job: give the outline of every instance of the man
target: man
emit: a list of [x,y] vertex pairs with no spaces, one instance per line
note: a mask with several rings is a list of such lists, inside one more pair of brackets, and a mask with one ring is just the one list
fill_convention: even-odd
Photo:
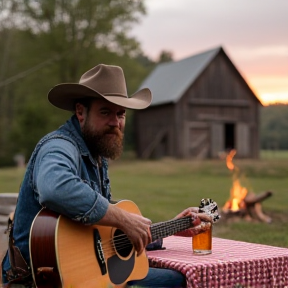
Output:
[[[13,223],[10,227],[9,251],[3,260],[2,269],[4,283],[21,283],[27,286],[32,285],[29,250],[29,233],[32,222],[38,212],[44,207],[87,225],[98,224],[118,228],[124,232],[135,247],[136,253],[140,255],[151,240],[150,227],[151,221],[145,217],[125,211],[110,203],[111,198],[107,159],[115,159],[119,157],[122,151],[123,136],[125,123],[125,109],[144,109],[150,105],[152,98],[150,89],[142,89],[129,98],[126,89],[126,84],[123,72],[120,67],[100,64],[84,74],[78,83],[66,83],[57,85],[48,92],[48,100],[58,108],[74,112],[73,117],[57,130],[47,135],[40,140],[30,158],[19,195]],[[142,287],[179,287],[185,284],[185,279],[179,272],[163,269],[150,269],[145,279],[128,283]],[[188,208],[177,216],[190,215],[197,218],[197,208]],[[209,221],[208,216],[199,213],[199,219]]]

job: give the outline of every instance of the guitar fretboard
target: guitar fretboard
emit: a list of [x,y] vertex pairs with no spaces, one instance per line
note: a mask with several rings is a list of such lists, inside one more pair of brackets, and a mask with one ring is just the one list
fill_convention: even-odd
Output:
[[154,241],[158,239],[167,237],[172,235],[178,232],[182,231],[191,227],[192,221],[190,216],[189,216],[177,219],[173,219],[168,221],[156,223],[151,225],[150,229],[152,237],[152,241]]

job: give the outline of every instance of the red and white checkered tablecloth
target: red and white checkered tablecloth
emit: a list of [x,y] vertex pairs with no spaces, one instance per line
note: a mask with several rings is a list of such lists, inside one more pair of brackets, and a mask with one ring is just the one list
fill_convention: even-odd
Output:
[[186,276],[187,284],[187,288],[233,288],[241,287],[250,288],[288,288],[288,249],[277,247],[218,238],[213,237],[212,248],[212,254],[199,256],[193,254],[192,249],[192,239],[189,237],[182,237],[172,236],[164,239],[163,245],[167,249],[147,252],[149,260],[150,266],[155,267],[168,268],[177,270],[181,272]]

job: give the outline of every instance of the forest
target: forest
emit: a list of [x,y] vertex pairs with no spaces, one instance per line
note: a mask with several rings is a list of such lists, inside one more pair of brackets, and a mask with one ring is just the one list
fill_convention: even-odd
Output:
[[[162,51],[156,61],[150,59],[145,54],[136,38],[130,35],[131,28],[139,22],[147,14],[143,0],[44,0],[0,0],[0,166],[9,166],[14,164],[15,155],[23,154],[27,160],[32,152],[37,141],[47,133],[55,129],[70,117],[69,112],[64,112],[52,106],[47,100],[47,93],[55,84],[67,82],[78,82],[83,72],[100,63],[118,65],[123,68],[127,82],[128,95],[133,94],[145,78],[157,64],[173,60],[173,54],[168,51]],[[274,105],[261,108],[261,149],[288,149],[288,105]],[[133,127],[133,112],[128,110],[125,138],[125,149],[133,150],[134,146]]]
[[260,125],[260,129],[261,149],[270,150],[288,150],[288,105],[280,104],[272,104],[274,105],[265,106],[261,108]]

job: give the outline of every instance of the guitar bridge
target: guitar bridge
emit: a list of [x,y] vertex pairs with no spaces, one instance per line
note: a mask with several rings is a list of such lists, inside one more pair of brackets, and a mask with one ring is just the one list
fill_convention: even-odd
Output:
[[101,239],[98,229],[94,229],[93,231],[94,243],[94,247],[96,258],[98,262],[101,272],[102,275],[105,275],[107,272],[107,270],[104,255],[102,246]]

